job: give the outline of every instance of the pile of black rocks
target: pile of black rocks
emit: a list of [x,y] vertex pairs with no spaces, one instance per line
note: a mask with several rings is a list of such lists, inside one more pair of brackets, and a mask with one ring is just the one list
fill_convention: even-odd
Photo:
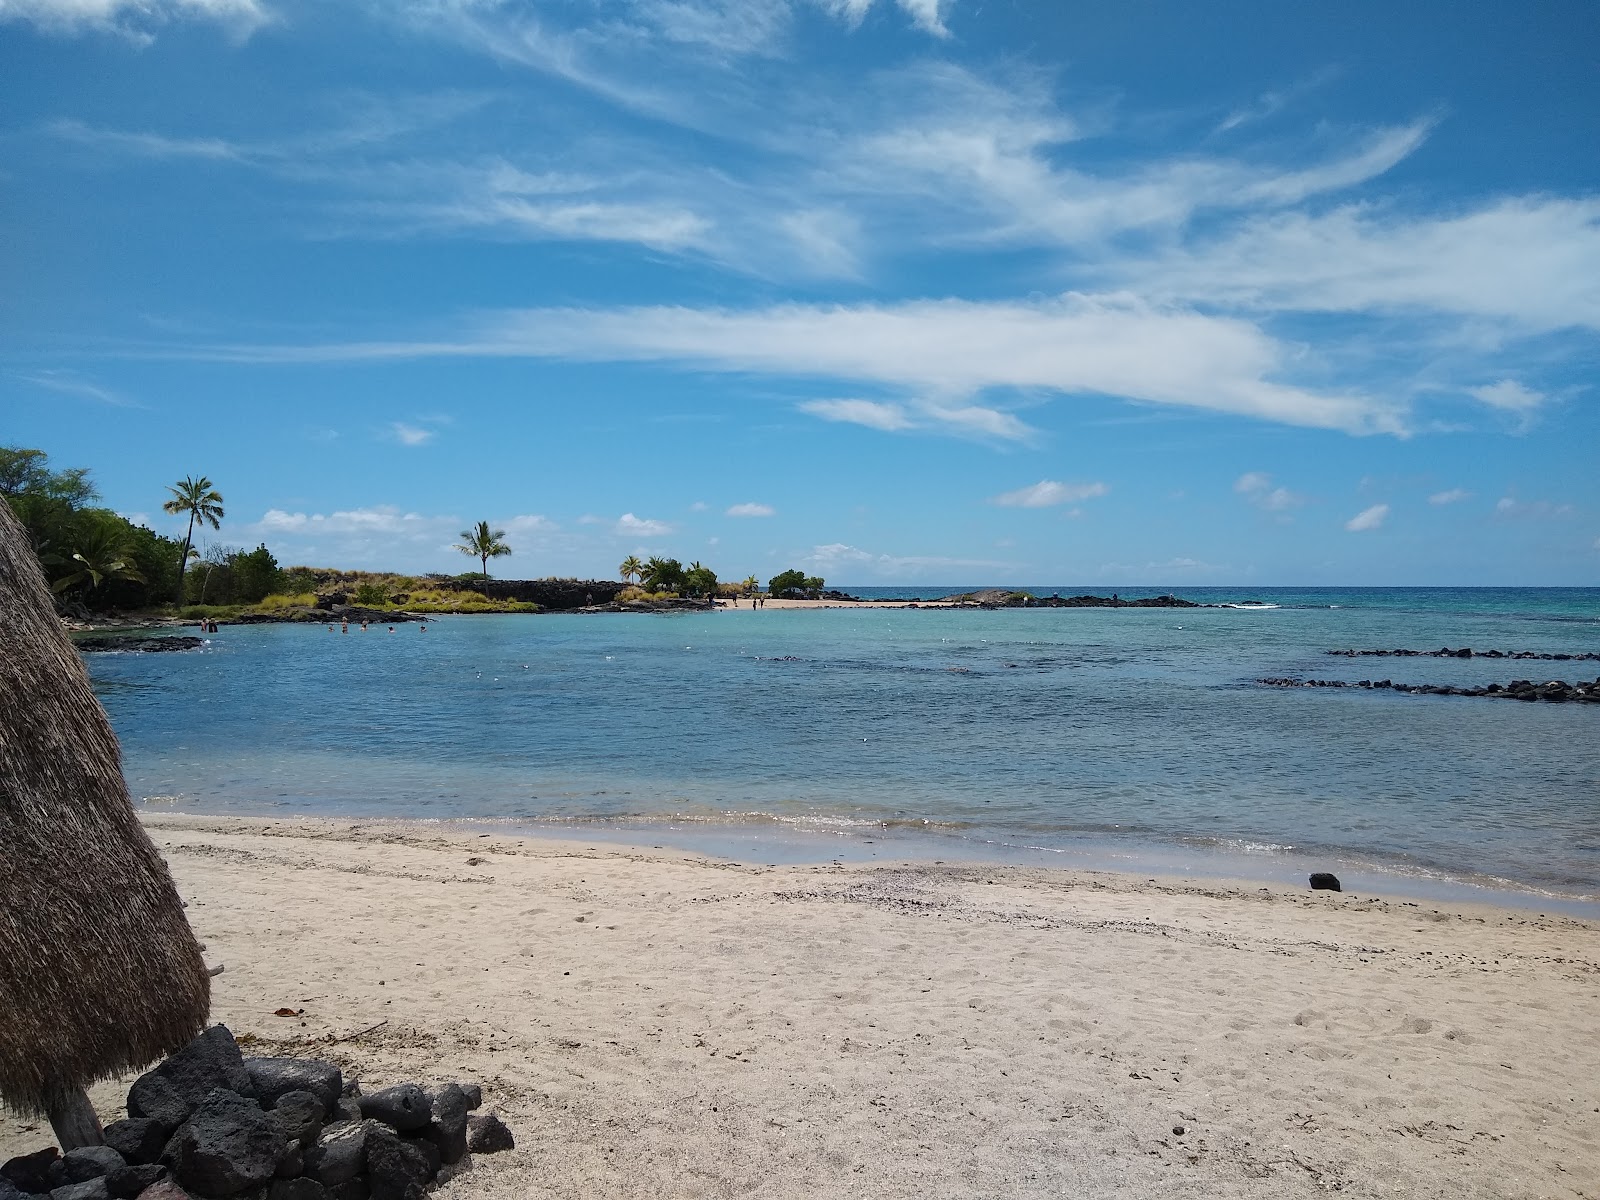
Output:
[[105,1144],[60,1152],[53,1147],[0,1164],[0,1200],[183,1200],[187,1197],[250,1200],[418,1200],[427,1188],[465,1169],[469,1154],[512,1149],[513,1135],[495,1115],[474,1115],[483,1098],[477,1085],[450,1084],[430,1092],[416,1084],[402,1084],[366,1095],[332,1063],[294,1058],[244,1057],[229,1030],[218,1024],[140,1078],[129,1089],[128,1117],[104,1128]]

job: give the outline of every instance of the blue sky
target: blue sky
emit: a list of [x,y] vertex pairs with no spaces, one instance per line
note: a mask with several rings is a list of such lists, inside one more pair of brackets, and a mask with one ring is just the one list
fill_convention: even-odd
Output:
[[271,545],[282,561],[409,570],[464,570],[453,535],[481,517],[505,528],[516,553],[500,573],[610,575],[628,552],[702,560],[728,578],[800,565],[835,582],[1163,584],[1600,584],[1600,425],[1593,386],[1600,355],[1600,6],[1586,0],[1520,5],[981,0],[0,0],[0,437],[94,469],[108,504],[160,527],[164,483],[205,472],[228,499],[222,542]]

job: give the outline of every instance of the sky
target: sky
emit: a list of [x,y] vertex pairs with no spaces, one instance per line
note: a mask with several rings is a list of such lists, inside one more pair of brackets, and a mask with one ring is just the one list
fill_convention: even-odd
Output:
[[478,519],[507,531],[498,575],[612,577],[627,554],[700,560],[732,580],[798,566],[835,584],[1332,585],[1600,585],[1600,409],[1600,4],[1078,0],[0,0],[0,443],[43,448],[57,466],[90,466],[108,506],[167,532],[166,484],[204,473],[227,498],[220,543],[269,546],[283,563],[454,573],[470,566],[451,546]]

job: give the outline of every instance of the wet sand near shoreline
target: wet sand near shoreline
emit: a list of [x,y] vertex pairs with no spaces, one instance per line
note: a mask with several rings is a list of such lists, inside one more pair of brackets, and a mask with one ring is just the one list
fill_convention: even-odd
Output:
[[[441,1196],[1308,1196],[1595,1197],[1600,1185],[1600,923],[1524,912],[1098,873],[971,865],[745,866],[669,851],[458,832],[422,824],[146,815],[145,824],[170,862],[209,960],[227,965],[214,982],[214,1014],[259,1053],[301,1053],[340,1060],[371,1086],[406,1079],[476,1079],[519,1143],[441,1190]],[[49,1130],[6,1113],[0,1119],[0,1158],[49,1143]],[[126,1082],[92,1090],[103,1120],[115,1119]]]

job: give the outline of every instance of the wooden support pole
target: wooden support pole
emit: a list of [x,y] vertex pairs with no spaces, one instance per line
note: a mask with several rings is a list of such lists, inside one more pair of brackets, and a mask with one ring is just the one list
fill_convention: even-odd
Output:
[[58,1144],[63,1152],[82,1147],[104,1144],[102,1127],[83,1087],[62,1091],[60,1098],[50,1106],[47,1115],[56,1136]]

